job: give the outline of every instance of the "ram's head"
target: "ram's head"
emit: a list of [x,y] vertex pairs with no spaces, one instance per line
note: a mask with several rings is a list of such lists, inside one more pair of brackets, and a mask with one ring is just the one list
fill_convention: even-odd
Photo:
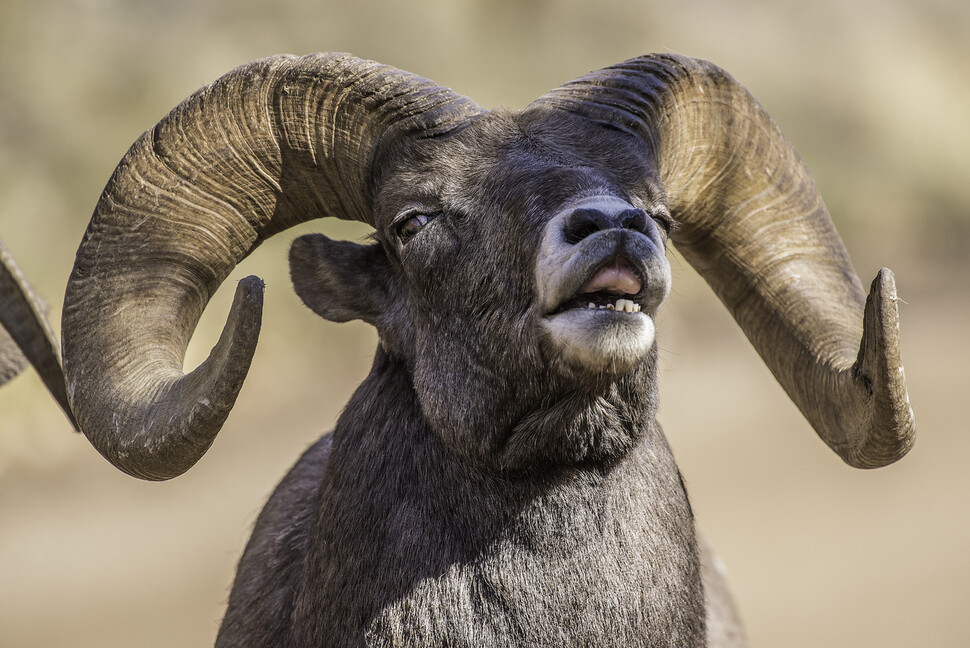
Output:
[[[133,145],[107,185],[80,248],[64,306],[64,365],[71,407],[92,443],[121,470],[158,480],[181,474],[204,454],[229,412],[250,364],[260,325],[262,283],[253,277],[240,282],[226,328],[208,360],[190,374],[182,374],[183,353],[204,306],[232,268],[266,238],[302,221],[328,216],[363,221],[374,227],[374,243],[361,245],[313,235],[296,239],[290,257],[294,285],[305,303],[328,320],[363,319],[378,328],[383,354],[407,368],[425,417],[446,444],[464,457],[499,468],[530,466],[536,461],[577,462],[615,457],[634,442],[639,420],[655,411],[654,315],[669,290],[670,274],[663,250],[668,237],[710,283],[789,394],[825,441],[849,463],[866,467],[891,463],[910,448],[914,429],[898,355],[893,275],[883,270],[867,298],[806,168],[768,116],[737,82],[711,64],[674,56],[644,57],[602,70],[555,89],[519,113],[487,112],[449,90],[395,69],[344,55],[269,58],[240,68],[190,97]],[[595,409],[600,425],[575,425],[575,418]]]

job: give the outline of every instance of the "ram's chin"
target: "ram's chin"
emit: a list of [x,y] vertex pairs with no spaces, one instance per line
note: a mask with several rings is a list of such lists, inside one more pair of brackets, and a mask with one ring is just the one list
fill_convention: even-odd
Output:
[[644,312],[622,312],[589,308],[574,308],[543,318],[543,326],[555,353],[575,370],[620,375],[627,373],[637,364],[647,357],[654,343],[656,330],[652,317]]

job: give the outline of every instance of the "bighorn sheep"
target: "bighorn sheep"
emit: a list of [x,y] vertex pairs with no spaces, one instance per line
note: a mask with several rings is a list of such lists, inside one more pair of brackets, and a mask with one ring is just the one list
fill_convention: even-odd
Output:
[[710,63],[671,55],[646,56],[603,69],[556,88],[520,112],[486,111],[460,95],[406,72],[341,54],[272,57],[240,67],[188,98],[134,144],[109,180],[78,251],[63,310],[63,367],[72,415],[94,446],[119,469],[144,479],[168,479],[188,470],[207,449],[229,413],[248,369],[260,327],[263,284],[254,276],[240,281],[223,334],[203,365],[183,376],[183,352],[208,299],[237,263],[266,238],[300,222],[323,217],[360,220],[374,227],[373,242],[361,245],[308,234],[294,240],[289,257],[295,291],[312,310],[330,321],[364,320],[378,329],[380,342],[372,368],[330,433],[310,448],[271,495],[244,553],[217,641],[221,646],[699,646],[721,641],[706,638],[706,616],[726,599],[705,593],[693,518],[682,480],[658,424],[654,316],[671,288],[665,245],[669,238],[724,302],[774,375],[826,443],[850,465],[869,468],[894,462],[911,447],[915,429],[900,362],[894,279],[887,269],[878,274],[867,297],[806,167],[765,112],[736,80]]

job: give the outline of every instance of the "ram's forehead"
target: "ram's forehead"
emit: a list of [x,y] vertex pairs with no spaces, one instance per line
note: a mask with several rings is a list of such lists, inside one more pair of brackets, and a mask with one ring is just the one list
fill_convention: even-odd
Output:
[[536,119],[534,115],[496,111],[479,117],[460,130],[439,137],[401,142],[383,151],[375,178],[375,207],[379,219],[393,219],[397,212],[418,202],[432,209],[454,208],[471,213],[498,209],[526,213],[544,212],[583,196],[608,194],[651,202],[653,197],[662,193],[654,174],[645,171],[637,153],[614,134],[571,123],[571,119]]

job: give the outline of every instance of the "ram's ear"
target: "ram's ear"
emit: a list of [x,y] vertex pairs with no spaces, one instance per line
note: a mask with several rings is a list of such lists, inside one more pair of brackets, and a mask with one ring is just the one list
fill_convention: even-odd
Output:
[[363,245],[345,241],[334,241],[320,234],[308,234],[295,239],[290,249],[289,258],[291,279],[296,292],[306,305],[323,318],[331,321],[342,322],[359,319],[374,325],[387,306],[390,265],[381,244]]

